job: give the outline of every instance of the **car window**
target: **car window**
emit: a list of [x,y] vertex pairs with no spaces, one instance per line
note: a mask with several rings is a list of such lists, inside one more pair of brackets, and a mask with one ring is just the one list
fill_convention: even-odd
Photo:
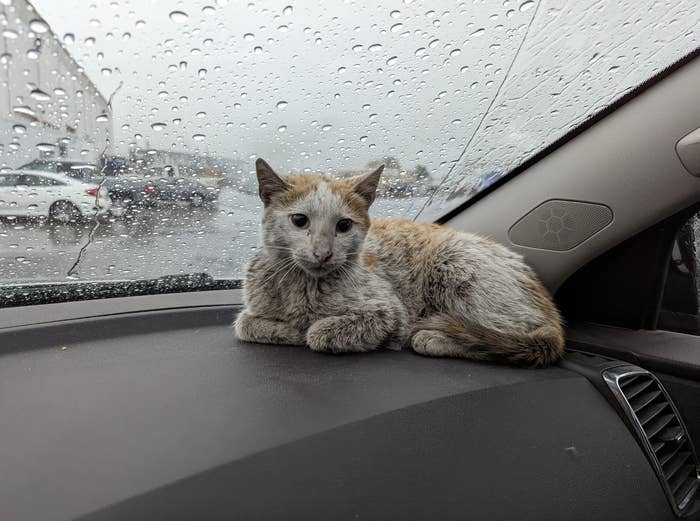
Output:
[[661,305],[658,328],[697,335],[700,335],[700,212],[682,225],[677,234],[666,274],[663,298]]
[[19,177],[18,175],[14,174],[0,174],[0,187],[4,187],[15,186]]
[[0,241],[0,284],[51,282],[119,281],[204,273],[218,279],[241,279],[248,259],[258,249],[261,208],[254,168],[255,157],[264,157],[278,172],[324,172],[337,177],[351,177],[385,166],[372,215],[432,221],[470,198],[589,118],[700,46],[696,0],[626,2],[515,0],[454,1],[365,0],[324,2],[199,0],[136,1],[132,0],[0,0],[3,46],[0,55],[3,138],[0,148],[0,173],[22,167],[74,177],[71,165],[90,165],[89,191],[99,185],[93,179],[129,179],[132,183],[104,184],[101,204],[82,207],[70,233],[56,233],[57,219],[26,219],[29,206],[48,212],[55,201],[20,200],[1,217],[12,224]]
[[59,186],[66,184],[54,179],[42,176],[36,175],[20,175],[17,184],[23,186],[39,186],[43,187],[52,186]]

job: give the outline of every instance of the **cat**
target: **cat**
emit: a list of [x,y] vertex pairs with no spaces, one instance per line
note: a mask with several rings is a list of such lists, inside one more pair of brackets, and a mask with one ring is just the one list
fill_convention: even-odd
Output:
[[527,366],[543,366],[556,362],[563,354],[564,340],[562,319],[549,293],[519,255],[503,246],[477,235],[455,231],[441,225],[394,219],[369,220],[369,213],[384,166],[360,178],[334,180],[324,175],[298,174],[281,177],[262,159],[255,161],[260,196],[263,204],[262,245],[249,263],[244,280],[244,308],[237,316],[233,327],[242,341],[306,346],[315,351],[336,353],[409,348],[423,355],[457,357],[480,360],[499,360]]

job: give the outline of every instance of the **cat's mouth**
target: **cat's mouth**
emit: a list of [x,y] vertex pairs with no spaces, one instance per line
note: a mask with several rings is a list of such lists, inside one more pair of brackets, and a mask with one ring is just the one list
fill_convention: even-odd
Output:
[[318,278],[327,275],[336,270],[337,266],[335,263],[331,264],[327,263],[322,263],[303,261],[297,261],[297,265],[301,267],[303,271],[312,276]]

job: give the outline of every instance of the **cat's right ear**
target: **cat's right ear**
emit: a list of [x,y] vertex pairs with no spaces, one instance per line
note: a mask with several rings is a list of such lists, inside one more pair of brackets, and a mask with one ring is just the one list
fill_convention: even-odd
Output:
[[270,203],[271,199],[274,195],[289,189],[289,185],[279,176],[274,171],[269,165],[268,163],[261,158],[258,158],[255,163],[259,189],[259,195],[264,205],[266,206]]

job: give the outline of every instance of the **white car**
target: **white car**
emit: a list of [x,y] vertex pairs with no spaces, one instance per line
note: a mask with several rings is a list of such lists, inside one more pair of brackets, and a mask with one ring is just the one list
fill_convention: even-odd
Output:
[[47,218],[60,223],[76,222],[81,219],[103,218],[109,214],[111,202],[106,189],[101,189],[97,183],[89,183],[60,174],[35,171],[21,170],[16,171],[0,173],[0,216],[35,217]]

